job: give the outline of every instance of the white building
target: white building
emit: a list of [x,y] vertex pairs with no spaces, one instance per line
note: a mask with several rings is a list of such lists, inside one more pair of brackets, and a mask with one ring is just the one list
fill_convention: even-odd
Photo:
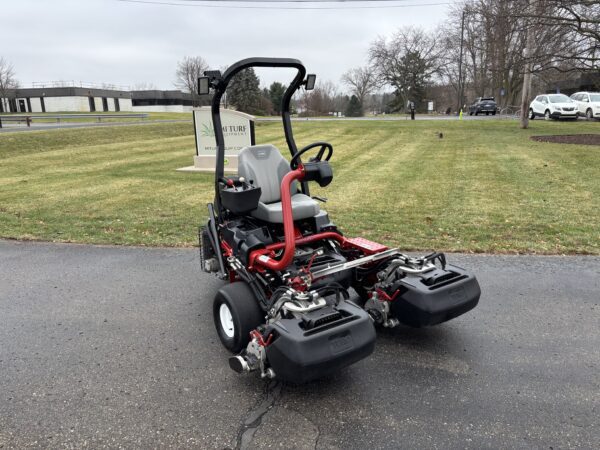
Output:
[[0,112],[27,113],[76,112],[114,112],[125,111],[148,112],[190,112],[193,108],[193,98],[191,94],[175,90],[164,91],[158,90],[130,91],[77,87],[44,87],[40,88],[13,89],[8,91],[5,98],[0,98]]
[[190,93],[186,93],[176,90],[163,91],[159,90],[144,90],[142,91],[131,91],[132,99],[133,111],[140,112],[192,112],[194,99]]
[[56,112],[73,112],[132,111],[131,92],[103,89],[92,89],[77,87],[50,87],[48,88],[30,88],[9,90],[6,98],[0,100],[0,112],[31,113]]

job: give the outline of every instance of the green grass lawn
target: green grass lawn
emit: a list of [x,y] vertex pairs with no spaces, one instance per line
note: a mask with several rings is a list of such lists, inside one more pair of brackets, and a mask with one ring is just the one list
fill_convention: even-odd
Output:
[[[363,236],[409,250],[600,254],[600,148],[595,146],[570,146],[532,142],[530,134],[600,133],[600,123],[581,121],[577,123],[533,121],[530,129],[522,132],[514,121],[494,120],[486,121],[294,122],[299,147],[321,139],[334,144],[334,181],[329,187],[312,191],[330,199],[324,207],[346,234]],[[8,238],[119,244],[186,246],[196,245],[196,226],[206,219],[205,204],[213,199],[212,175],[175,172],[176,168],[192,164],[194,141],[191,122],[110,128],[68,129],[36,132],[0,134],[0,236]],[[273,143],[287,152],[279,123],[258,123],[256,140]]]

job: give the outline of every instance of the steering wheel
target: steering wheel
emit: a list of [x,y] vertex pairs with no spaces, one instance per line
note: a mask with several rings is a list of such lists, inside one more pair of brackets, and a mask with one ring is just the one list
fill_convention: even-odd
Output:
[[327,157],[326,155],[325,161],[329,161],[333,153],[333,148],[331,144],[326,142],[316,142],[306,146],[297,152],[292,158],[290,162],[290,166],[292,170],[296,170],[298,168],[300,156],[315,147],[321,147],[316,157],[311,158],[311,161],[321,161],[326,149],[328,150]]

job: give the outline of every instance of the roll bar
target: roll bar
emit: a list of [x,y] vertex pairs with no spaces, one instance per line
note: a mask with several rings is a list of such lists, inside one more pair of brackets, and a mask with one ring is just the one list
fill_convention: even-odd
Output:
[[[220,107],[221,99],[234,75],[247,68],[256,67],[294,68],[299,71],[286,90],[282,98],[281,113],[286,140],[290,152],[293,157],[298,151],[293,135],[290,117],[290,104],[293,94],[305,83],[306,69],[300,60],[289,58],[276,58],[254,57],[241,60],[228,67],[222,75],[220,71],[207,71],[203,73],[208,80],[208,84],[215,90],[212,100],[211,112],[217,147],[215,178],[215,202],[220,216],[221,208],[219,194],[219,181],[224,175],[225,144],[220,115]],[[308,189],[306,183],[302,183],[302,191],[307,195]]]

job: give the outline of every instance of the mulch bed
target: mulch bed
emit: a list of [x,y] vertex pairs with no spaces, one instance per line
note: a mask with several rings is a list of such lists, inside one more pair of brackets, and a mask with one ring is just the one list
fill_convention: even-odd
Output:
[[567,144],[592,145],[600,145],[600,134],[579,134],[577,135],[558,135],[536,136],[531,136],[532,140],[540,142],[545,142]]

